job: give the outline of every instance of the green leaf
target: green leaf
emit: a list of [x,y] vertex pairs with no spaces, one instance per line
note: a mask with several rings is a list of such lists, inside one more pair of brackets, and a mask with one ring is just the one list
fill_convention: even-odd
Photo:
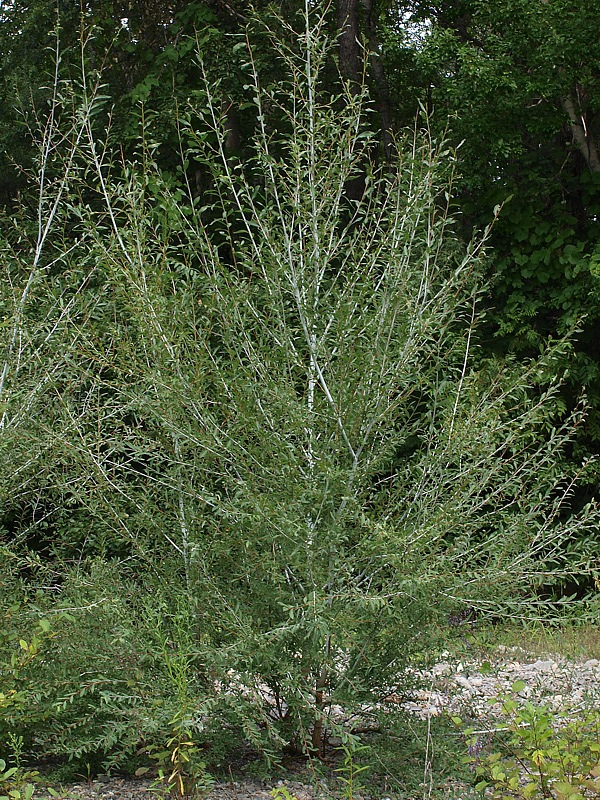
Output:
[[557,794],[558,800],[583,800],[583,797],[576,787],[567,781],[557,781],[552,785]]

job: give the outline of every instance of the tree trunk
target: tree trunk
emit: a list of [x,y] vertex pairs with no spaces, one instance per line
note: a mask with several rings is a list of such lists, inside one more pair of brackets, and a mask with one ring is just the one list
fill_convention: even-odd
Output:
[[595,173],[600,172],[600,160],[592,132],[587,126],[585,114],[581,108],[577,109],[571,94],[561,98],[562,107],[569,117],[571,125],[573,145],[577,148],[584,158],[591,173]]
[[369,60],[377,98],[378,108],[381,120],[382,141],[386,163],[390,166],[395,151],[390,93],[381,56],[381,47],[377,33],[377,22],[373,12],[373,0],[360,0],[364,13],[365,25],[369,49]]
[[320,759],[323,755],[324,749],[324,730],[323,715],[325,691],[328,681],[328,671],[325,664],[321,669],[316,682],[315,693],[315,703],[316,717],[312,735],[312,750]]
[[362,85],[363,69],[359,41],[360,37],[358,17],[358,0],[338,0],[337,19],[339,50],[339,66],[341,75],[344,80],[349,81],[352,88],[355,92],[359,91]]
[[242,138],[238,112],[237,108],[232,100],[227,98],[222,100],[222,112],[224,120],[225,134],[224,148],[227,155],[230,156],[239,155],[241,148]]

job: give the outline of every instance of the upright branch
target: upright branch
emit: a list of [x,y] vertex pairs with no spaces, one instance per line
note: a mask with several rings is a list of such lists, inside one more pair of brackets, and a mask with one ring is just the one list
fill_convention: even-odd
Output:
[[[41,135],[37,184],[37,234],[33,245],[31,261],[25,283],[14,299],[13,319],[0,373],[0,406],[3,410],[0,419],[0,429],[4,429],[8,419],[5,397],[11,366],[14,370],[13,381],[16,377],[22,356],[21,347],[26,304],[33,285],[42,273],[54,265],[54,261],[42,266],[42,256],[54,223],[65,197],[70,182],[74,159],[79,147],[91,106],[83,110],[83,119],[74,117],[69,132],[59,128],[58,115],[63,103],[60,97],[60,67],[61,59],[60,40],[57,32],[55,46],[54,71],[50,106]],[[54,182],[50,176],[51,160],[58,150],[63,167],[61,176]],[[64,144],[68,143],[66,153],[62,152]],[[67,253],[59,255],[59,260],[66,257]]]

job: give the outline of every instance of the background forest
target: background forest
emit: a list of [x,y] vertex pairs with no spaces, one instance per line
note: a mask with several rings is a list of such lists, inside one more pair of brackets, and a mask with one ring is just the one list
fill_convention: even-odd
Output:
[[600,7],[561,0],[429,3],[340,0],[329,2],[13,2],[0,6],[0,260],[0,620],[0,760],[129,772],[161,769],[177,795],[240,755],[274,770],[285,752],[323,759],[334,742],[351,752],[361,741],[352,715],[376,714],[382,742],[402,740],[403,720],[387,701],[410,687],[410,667],[436,657],[459,621],[598,620],[598,483],[600,356],[597,339],[600,250]]

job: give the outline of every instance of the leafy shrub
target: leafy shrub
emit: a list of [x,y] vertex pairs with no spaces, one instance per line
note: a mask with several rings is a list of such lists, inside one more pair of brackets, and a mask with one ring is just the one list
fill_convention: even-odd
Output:
[[[54,573],[52,590],[42,589],[41,610],[63,613],[44,657],[27,665],[27,692],[36,699],[36,725],[23,714],[14,716],[30,746],[48,754],[101,758],[114,769],[138,751],[156,746],[176,760],[200,751],[225,722],[270,759],[287,745],[309,755],[322,754],[336,705],[357,712],[390,696],[414,650],[423,648],[431,621],[459,607],[515,613],[528,609],[532,589],[553,570],[564,577],[589,567],[561,558],[565,541],[597,530],[598,512],[591,504],[571,515],[572,479],[561,474],[560,455],[570,446],[581,409],[557,426],[555,404],[561,378],[547,381],[567,343],[554,343],[522,369],[509,359],[475,357],[485,235],[465,248],[449,211],[454,156],[443,143],[432,144],[427,126],[399,138],[395,169],[380,169],[370,158],[376,139],[368,127],[368,94],[346,87],[337,99],[322,91],[334,46],[321,6],[307,3],[304,25],[292,47],[265,30],[282,71],[279,86],[262,88],[251,46],[247,53],[248,91],[258,118],[250,165],[232,164],[225,149],[221,91],[208,81],[180,120],[183,174],[193,159],[211,176],[212,187],[199,199],[188,182],[163,175],[142,130],[139,163],[118,162],[103,126],[93,127],[104,102],[97,82],[56,88],[53,110],[41,135],[37,236],[29,252],[15,223],[0,252],[11,280],[0,286],[11,317],[0,330],[5,346],[0,385],[4,429],[0,444],[0,491],[29,510],[10,547],[34,563],[29,543],[33,526]],[[268,107],[294,123],[292,128],[268,129]],[[91,559],[74,562],[72,553],[89,534]],[[346,187],[357,180],[365,187],[361,200],[350,200]],[[32,494],[47,508],[42,520],[32,512]],[[47,162],[61,179],[45,181]]]
[[31,800],[35,790],[35,785],[31,781],[32,778],[37,778],[37,772],[23,772],[18,766],[8,767],[4,760],[0,758],[0,800]]
[[525,800],[540,800],[545,797],[560,800],[582,800],[600,795],[600,712],[597,708],[554,710],[547,704],[536,704],[521,699],[518,694],[526,685],[518,680],[513,686],[510,694],[490,699],[491,704],[501,703],[501,716],[505,721],[498,727],[482,733],[467,727],[464,731],[470,754],[464,759],[478,778],[476,789],[493,799],[518,798]]
[[[45,635],[43,658],[34,658],[40,647],[37,636],[28,644],[22,640],[11,656],[17,658],[20,691],[10,695],[11,707],[0,714],[4,725],[24,736],[29,753],[71,759],[115,768],[136,753],[143,743],[162,743],[169,734],[169,723],[179,710],[180,695],[174,689],[170,668],[176,659],[193,659],[177,635],[182,625],[175,626],[165,598],[155,592],[150,603],[148,588],[140,587],[141,573],[134,580],[118,565],[97,561],[66,573],[61,587],[48,594],[39,592],[33,600],[11,608],[15,626],[24,629],[32,626],[32,619],[44,611],[52,613],[52,630]],[[197,703],[202,679],[202,670],[186,673],[188,697]],[[49,631],[49,623],[41,619],[42,632]]]
[[22,741],[20,734],[21,721],[25,715],[33,721],[37,718],[32,706],[35,696],[35,687],[31,685],[28,678],[30,673],[40,661],[42,656],[55,634],[49,620],[37,614],[26,618],[23,612],[27,607],[27,600],[22,598],[18,600],[13,592],[14,586],[7,582],[0,607],[0,673],[2,677],[2,684],[0,694],[0,752],[5,755],[9,751],[16,755],[17,763],[9,769],[19,772]]

